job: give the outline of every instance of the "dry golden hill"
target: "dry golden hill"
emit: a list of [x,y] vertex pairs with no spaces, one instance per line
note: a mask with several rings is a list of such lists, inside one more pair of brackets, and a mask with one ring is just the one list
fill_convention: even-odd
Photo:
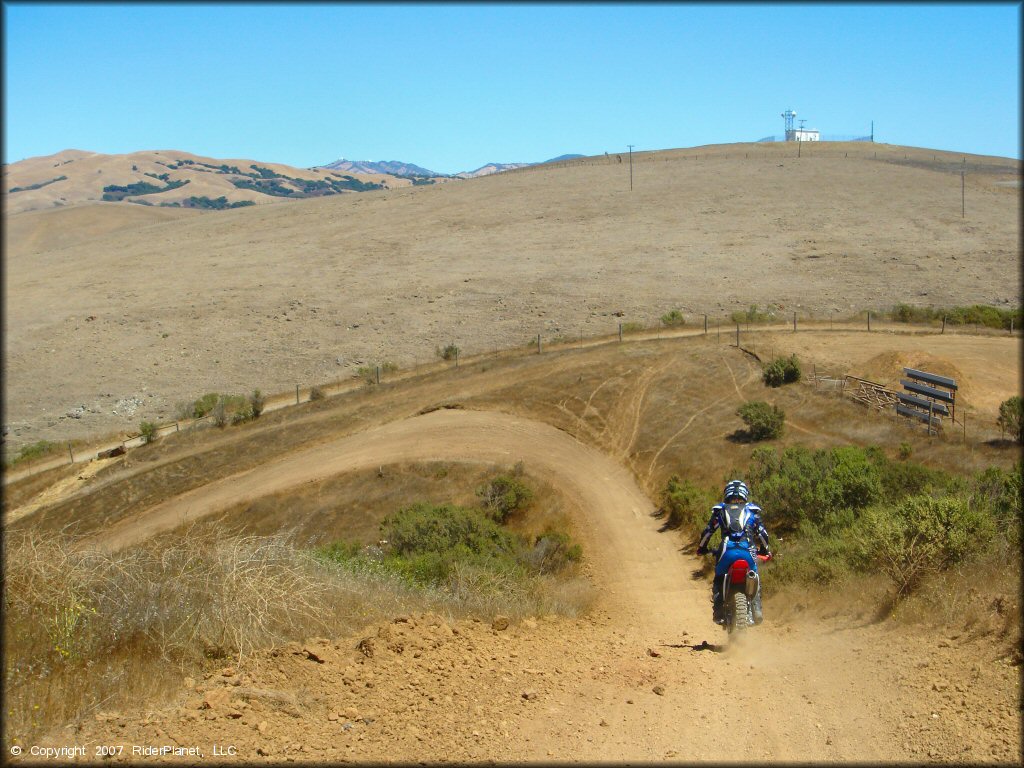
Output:
[[[215,199],[224,196],[228,203],[267,204],[289,199],[289,195],[328,194],[362,190],[363,185],[371,184],[392,187],[410,185],[411,181],[387,175],[360,174],[358,178],[344,172],[321,169],[301,169],[281,164],[241,159],[216,159],[174,150],[142,151],[128,154],[112,155],[75,150],[67,150],[52,155],[30,158],[4,167],[5,215],[88,203],[120,201],[147,206],[188,206],[192,197]],[[302,182],[320,182],[316,189]],[[127,188],[119,192],[115,187]]]
[[[172,220],[124,216],[129,203],[92,204],[85,223],[66,210],[6,214],[5,422],[7,448],[39,439],[72,439],[173,417],[176,404],[210,391],[246,393],[257,387],[269,393],[350,376],[356,367],[391,361],[403,368],[434,358],[435,348],[455,342],[466,355],[530,341],[610,334],[623,322],[655,324],[670,309],[681,309],[693,325],[706,312],[714,323],[751,304],[820,317],[901,303],[942,306],[981,303],[1005,306],[1020,304],[1019,161],[885,145],[828,143],[799,147],[782,143],[727,145],[633,154],[633,190],[626,156],[586,158],[437,186],[407,187],[222,211],[174,211]],[[62,152],[46,173],[65,174],[94,161],[89,155]],[[961,211],[961,170],[966,170],[966,216]],[[6,198],[55,192],[57,183]]]

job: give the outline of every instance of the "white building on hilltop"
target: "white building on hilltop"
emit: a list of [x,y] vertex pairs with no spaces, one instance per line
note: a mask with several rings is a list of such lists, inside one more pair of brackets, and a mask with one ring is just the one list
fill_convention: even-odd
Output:
[[796,115],[795,111],[788,109],[781,115],[785,121],[785,141],[820,141],[820,134],[818,130],[804,128],[803,124],[806,120],[801,120],[800,128],[793,128],[793,122]]

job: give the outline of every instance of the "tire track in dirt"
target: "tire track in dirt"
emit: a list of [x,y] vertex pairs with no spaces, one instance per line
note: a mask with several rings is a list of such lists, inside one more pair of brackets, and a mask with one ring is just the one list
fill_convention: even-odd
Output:
[[[683,426],[667,440],[662,445],[655,453],[650,462],[646,474],[647,479],[653,476],[658,460],[663,452],[689,429],[690,426],[697,417],[719,404],[730,398],[732,395],[725,395],[714,400],[706,406],[693,413]],[[735,378],[733,377],[734,386],[735,384]],[[730,368],[730,375],[733,373]],[[749,377],[746,383],[749,383]]]

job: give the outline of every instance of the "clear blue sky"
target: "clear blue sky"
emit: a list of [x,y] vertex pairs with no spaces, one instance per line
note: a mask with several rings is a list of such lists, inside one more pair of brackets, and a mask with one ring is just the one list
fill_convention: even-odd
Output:
[[488,162],[538,162],[565,153],[595,154],[635,146],[637,151],[756,140],[783,131],[781,112],[790,107],[822,134],[867,134],[874,119],[876,141],[1020,158],[1020,4],[778,4],[645,5],[463,4],[73,4],[4,2],[4,162],[11,162],[72,148],[116,154],[148,149],[177,149],[218,158],[250,158],[307,167],[340,159],[403,160],[446,174],[474,169]]

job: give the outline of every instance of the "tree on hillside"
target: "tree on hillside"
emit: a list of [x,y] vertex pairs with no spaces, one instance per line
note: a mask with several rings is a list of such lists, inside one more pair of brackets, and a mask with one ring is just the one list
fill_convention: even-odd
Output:
[[1001,404],[999,410],[999,416],[997,422],[1001,429],[1009,433],[1013,439],[1019,442],[1024,442],[1024,400],[1018,395],[1010,398]]

